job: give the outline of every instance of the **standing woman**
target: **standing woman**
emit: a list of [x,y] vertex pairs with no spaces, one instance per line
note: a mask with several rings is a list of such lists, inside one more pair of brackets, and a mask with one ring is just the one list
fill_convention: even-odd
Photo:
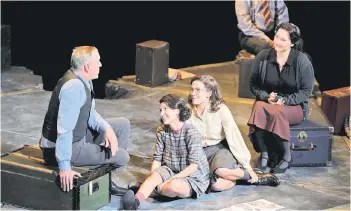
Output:
[[[290,126],[299,124],[307,118],[308,114],[308,99],[312,92],[314,81],[314,71],[311,63],[307,56],[296,49],[300,41],[300,31],[298,27],[291,23],[282,23],[276,27],[276,33],[274,39],[274,48],[261,51],[256,57],[252,68],[250,82],[250,88],[256,98],[248,124],[250,127],[250,137],[256,151],[262,153],[256,166],[265,172],[284,173],[290,166],[291,158],[290,145]],[[277,144],[283,144],[283,155],[277,166],[273,169],[269,169],[268,164],[270,158],[268,156],[269,146],[279,145]]]
[[206,154],[209,163],[211,176],[210,186],[209,190],[218,191],[223,191],[231,188],[235,185],[237,180],[243,180],[245,184],[279,186],[279,179],[273,175],[258,176],[253,170],[250,165],[251,155],[237,126],[229,109],[224,103],[218,83],[211,75],[204,75],[199,77],[195,77],[191,79],[191,93],[189,96],[189,103],[192,108],[192,114],[188,122],[196,127],[200,132],[202,136],[202,145]]
[[143,202],[155,189],[158,194],[173,198],[175,197],[184,198],[197,198],[205,192],[209,184],[209,168],[206,156],[201,145],[202,139],[201,135],[195,127],[184,122],[191,116],[191,110],[187,107],[187,103],[181,98],[175,95],[170,94],[160,98],[160,118],[162,124],[158,126],[156,133],[156,144],[150,176],[143,183],[135,195],[130,189],[123,197],[123,208],[126,210],[135,210],[142,207]]

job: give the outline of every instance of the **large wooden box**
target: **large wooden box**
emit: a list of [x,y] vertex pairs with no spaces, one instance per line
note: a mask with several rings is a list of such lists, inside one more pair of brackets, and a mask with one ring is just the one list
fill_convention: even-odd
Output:
[[170,80],[168,79],[169,57],[169,43],[167,42],[155,40],[152,40],[141,43],[136,44],[136,62],[135,66],[136,76],[136,84],[145,86],[150,87],[155,87],[166,83]]
[[57,167],[51,167],[44,164],[40,148],[26,145],[24,147],[6,154],[1,157],[1,190],[2,194],[1,199],[2,203],[37,210],[96,210],[110,203],[111,199],[110,191],[111,171],[111,167],[106,165],[97,166],[73,167],[73,170],[80,173],[82,177],[74,180],[74,188],[69,192],[64,192],[61,188],[58,173],[59,171]]
[[345,134],[344,133],[343,126],[344,126],[345,118],[349,116],[350,114],[350,87],[345,87],[341,88],[322,92],[322,98],[321,107],[328,119],[332,124],[335,127],[334,134],[341,135]]

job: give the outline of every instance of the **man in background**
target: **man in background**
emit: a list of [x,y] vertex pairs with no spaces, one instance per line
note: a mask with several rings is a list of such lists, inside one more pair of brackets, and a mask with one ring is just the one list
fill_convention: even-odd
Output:
[[240,31],[238,36],[241,49],[244,49],[248,52],[252,54],[257,55],[261,50],[270,48],[274,46],[273,40],[274,38],[274,30],[277,25],[283,22],[289,22],[289,18],[288,9],[283,0],[236,0],[235,3],[235,9],[238,22],[238,27]]

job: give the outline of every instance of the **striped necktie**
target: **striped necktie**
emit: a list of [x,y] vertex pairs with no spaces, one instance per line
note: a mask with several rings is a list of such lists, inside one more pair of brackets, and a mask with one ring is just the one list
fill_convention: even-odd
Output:
[[261,10],[264,18],[264,23],[267,29],[270,29],[271,25],[272,27],[273,21],[271,19],[272,16],[271,13],[268,2],[268,0],[263,0],[262,2],[260,12]]

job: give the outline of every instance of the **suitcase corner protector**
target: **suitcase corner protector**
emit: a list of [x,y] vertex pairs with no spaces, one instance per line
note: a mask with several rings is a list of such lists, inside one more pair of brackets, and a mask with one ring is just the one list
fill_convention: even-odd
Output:
[[329,126],[329,131],[332,135],[334,132],[334,127],[333,126]]

